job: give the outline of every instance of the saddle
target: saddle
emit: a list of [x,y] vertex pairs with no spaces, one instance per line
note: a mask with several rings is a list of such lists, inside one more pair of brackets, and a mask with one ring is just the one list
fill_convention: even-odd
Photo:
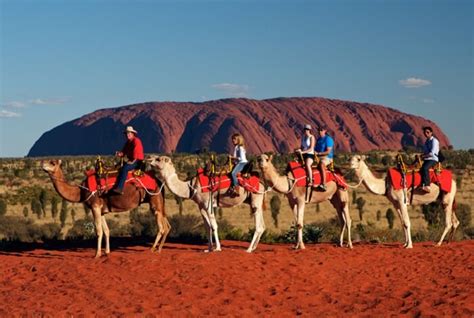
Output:
[[[197,170],[197,175],[203,192],[213,192],[230,188],[231,183],[231,173],[234,166],[229,159],[224,166],[218,167],[214,155],[211,155],[209,162],[204,167]],[[242,171],[237,174],[238,184],[248,191],[253,193],[258,192],[259,188],[260,178],[259,173],[253,171],[253,162],[249,161],[244,167]]]
[[[420,157],[416,156],[415,162],[408,166],[403,160],[402,156],[399,153],[396,158],[397,166],[388,169],[388,174],[392,187],[396,190],[419,187],[421,184],[421,177],[420,170],[422,165],[422,161]],[[451,191],[452,181],[452,172],[449,170],[442,167],[441,163],[439,163],[429,170],[430,177],[430,181],[436,184],[440,187],[441,191],[449,193]]]
[[[287,172],[291,172],[296,182],[296,187],[307,187],[306,168],[300,162],[294,161],[290,161],[287,166]],[[342,174],[340,170],[335,168],[333,164],[332,164],[328,166],[326,173],[326,182],[332,181],[336,182],[337,186],[342,189],[347,189],[347,183]],[[319,171],[316,166],[312,166],[313,180],[313,184],[317,185],[317,184],[321,183],[321,176]],[[329,166],[331,166],[330,170]]]
[[[107,167],[99,155],[95,164],[95,168],[85,172],[86,177],[85,184],[90,191],[98,191],[103,193],[108,191],[115,185],[120,167]],[[156,190],[158,185],[156,180],[152,174],[144,171],[145,164],[143,161],[139,168],[128,172],[127,179],[126,181],[140,188],[144,188],[152,191]],[[123,166],[123,158],[121,163]]]

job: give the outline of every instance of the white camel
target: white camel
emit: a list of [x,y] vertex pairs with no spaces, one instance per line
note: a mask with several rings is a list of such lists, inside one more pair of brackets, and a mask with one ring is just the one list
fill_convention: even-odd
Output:
[[[388,176],[386,178],[380,179],[374,176],[365,162],[365,156],[356,155],[351,158],[351,167],[355,172],[357,176],[371,193],[386,196],[398,212],[405,235],[405,248],[413,248],[411,234],[411,225],[407,207],[410,200],[412,205],[417,205],[428,204],[436,201],[440,194],[440,188],[435,184],[431,182],[429,193],[419,190],[415,190],[411,199],[410,189],[407,189],[405,193],[403,189],[396,190],[392,186]],[[450,239],[454,236],[454,233],[459,224],[458,220],[453,209],[453,204],[455,199],[456,189],[456,182],[452,179],[451,192],[442,194],[442,203],[445,214],[445,218],[446,226],[437,246],[441,245],[447,233],[451,230]]]
[[[287,195],[290,207],[293,211],[297,225],[298,233],[297,241],[295,249],[304,249],[305,247],[302,236],[302,231],[304,223],[304,214],[306,202],[306,187],[299,187],[295,186],[296,182],[289,172],[286,176],[279,175],[271,161],[272,155],[261,154],[258,158],[258,164],[268,185],[276,191]],[[346,190],[340,189],[334,181],[327,182],[327,190],[323,192],[314,191],[311,197],[310,203],[318,203],[329,200],[336,210],[341,226],[339,245],[343,247],[344,231],[347,227],[348,239],[348,247],[352,249],[351,232],[351,219],[348,206],[348,194]]]
[[198,206],[205,224],[208,237],[208,251],[213,251],[213,236],[216,244],[214,251],[221,251],[221,246],[218,235],[218,227],[213,209],[218,203],[220,207],[231,207],[246,203],[250,204],[255,221],[255,232],[247,252],[250,253],[256,249],[260,239],[265,229],[265,225],[263,217],[264,185],[260,182],[256,193],[247,192],[243,187],[239,187],[238,195],[232,196],[227,193],[227,189],[220,190],[219,197],[217,201],[217,192],[203,192],[203,189],[197,177],[186,182],[179,179],[174,166],[170,158],[165,156],[151,156],[148,160],[157,173],[157,177],[165,183],[172,193],[179,197],[186,199],[192,199]]

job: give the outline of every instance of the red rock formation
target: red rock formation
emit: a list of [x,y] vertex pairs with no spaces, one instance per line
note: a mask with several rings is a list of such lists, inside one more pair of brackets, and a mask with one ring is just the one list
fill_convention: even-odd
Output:
[[300,133],[304,124],[309,123],[316,127],[323,122],[334,137],[337,151],[365,151],[377,149],[399,150],[406,146],[420,147],[424,140],[421,127],[427,125],[432,126],[442,146],[450,146],[449,140],[436,124],[424,118],[408,114],[379,105],[321,98],[280,98],[264,100],[242,99],[224,99],[199,103],[183,102],[152,102],[99,110],[59,126],[44,134],[34,145],[29,152],[28,156],[102,154],[111,154],[124,143],[122,132],[126,125],[133,125],[138,131],[147,153],[192,152],[202,149],[206,149],[219,152],[227,152],[231,150],[230,136],[236,132],[241,132],[246,140],[248,153],[258,154],[267,151],[287,152],[298,146]]

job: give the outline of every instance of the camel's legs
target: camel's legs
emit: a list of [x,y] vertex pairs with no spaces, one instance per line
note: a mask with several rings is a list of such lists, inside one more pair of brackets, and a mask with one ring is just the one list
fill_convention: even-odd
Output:
[[400,206],[400,212],[402,220],[403,226],[405,230],[406,239],[406,243],[405,248],[413,248],[411,234],[411,223],[409,218],[408,209],[406,204],[401,203]]
[[247,252],[250,253],[256,249],[262,235],[265,230],[265,226],[263,216],[263,212],[261,207],[262,205],[263,197],[262,195],[262,199],[259,199],[260,202],[256,202],[257,206],[252,206],[252,211],[254,215],[255,223],[255,232],[249,247],[248,246]]
[[200,207],[200,212],[203,219],[203,222],[205,226],[208,239],[208,252],[211,252],[213,248],[212,239],[212,229],[211,227],[209,218],[207,214],[207,210],[203,207]]
[[300,200],[298,200],[297,207],[297,231],[298,229],[297,236],[297,244],[296,249],[305,249],[305,246],[303,240],[303,235],[304,219],[305,203],[304,198]]
[[221,246],[218,235],[218,227],[214,212],[212,206],[209,206],[208,209],[210,224],[214,236],[216,247],[214,251],[221,251]]
[[347,202],[347,200],[342,200],[342,194],[347,196],[347,192],[343,194],[341,191],[338,191],[338,195],[333,196],[331,200],[332,205],[333,205],[337,212],[338,217],[340,222],[341,229],[340,236],[340,242],[339,244],[342,248],[344,239],[344,232],[347,227],[348,239],[348,247],[352,249],[351,230],[351,219]]
[[399,217],[401,223],[402,229],[404,233],[405,241],[403,246],[406,247],[408,246],[408,237],[406,228],[404,222],[404,220],[401,208],[400,207],[403,203],[393,200],[389,198],[395,209]]
[[152,253],[156,251],[156,247],[160,242],[160,245],[157,252],[161,252],[161,250],[167,235],[169,231],[168,224],[170,223],[167,223],[166,217],[163,217],[163,214],[157,211],[154,212],[158,230],[157,235],[155,239],[155,241],[151,249]]
[[101,208],[96,206],[95,205],[92,209],[94,220],[95,227],[97,238],[97,247],[95,257],[98,258],[101,256],[101,246],[103,234],[102,221]]
[[102,215],[102,225],[103,231],[105,235],[105,241],[106,245],[105,250],[106,255],[110,254],[110,233],[108,225],[106,221],[105,215]]
[[447,241],[449,241],[454,237],[454,233],[459,224],[459,221],[456,216],[453,210],[454,196],[456,191],[455,186],[454,187],[447,202],[443,202],[444,207],[445,219],[445,228],[441,237],[438,243],[437,242],[437,246],[441,245],[446,235],[449,231],[451,231]]

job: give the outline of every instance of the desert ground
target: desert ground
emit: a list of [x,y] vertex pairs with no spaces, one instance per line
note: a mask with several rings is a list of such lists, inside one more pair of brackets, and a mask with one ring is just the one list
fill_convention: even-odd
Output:
[[474,313],[474,240],[456,242],[437,248],[430,243],[416,243],[413,250],[402,249],[401,244],[355,244],[354,249],[340,248],[328,243],[308,244],[306,250],[296,251],[286,244],[261,244],[255,254],[245,253],[246,242],[223,241],[223,252],[204,253],[205,246],[167,243],[161,254],[154,254],[149,251],[150,243],[126,238],[114,238],[112,242],[112,253],[107,257],[94,259],[94,242],[62,242],[46,244],[17,243],[0,252],[0,316],[146,316],[275,316],[322,316],[335,317],[344,316],[381,317],[396,316],[419,317],[472,317]]

